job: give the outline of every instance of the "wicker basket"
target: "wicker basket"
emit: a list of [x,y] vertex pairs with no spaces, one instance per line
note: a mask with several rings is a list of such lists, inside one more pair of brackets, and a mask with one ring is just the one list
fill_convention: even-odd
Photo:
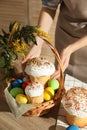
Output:
[[60,79],[58,79],[58,80],[60,84],[60,86],[57,92],[52,100],[48,101],[38,104],[34,107],[25,113],[24,116],[41,116],[45,114],[52,108],[57,105],[59,106],[57,107],[59,107],[62,96],[62,94],[63,94],[65,90],[64,89],[64,77],[62,69],[62,65],[61,62],[60,57],[57,50],[56,49],[52,44],[53,43],[51,43],[46,39],[42,37],[42,38],[45,42],[50,48],[53,52],[54,53],[56,58],[61,70],[60,73]]
[[51,43],[46,39],[43,37],[41,37],[44,41],[50,48],[54,54],[57,60],[58,64],[60,67],[60,78],[58,80],[60,84],[60,86],[55,95],[54,98],[49,101],[46,101],[42,103],[38,104],[37,104],[32,108],[30,110],[23,114],[25,116],[41,116],[47,113],[48,113],[48,111],[52,108],[57,105],[59,107],[62,96],[63,95],[65,91],[64,86],[64,77],[62,69],[62,65],[59,54],[55,47],[54,47],[52,43]]

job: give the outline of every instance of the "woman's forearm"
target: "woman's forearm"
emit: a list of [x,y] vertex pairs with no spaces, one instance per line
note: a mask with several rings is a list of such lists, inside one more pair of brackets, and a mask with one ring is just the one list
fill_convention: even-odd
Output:
[[[53,20],[55,16],[55,11],[47,8],[42,7],[39,18],[38,22],[38,26],[40,26],[41,30],[42,30],[47,33],[48,33],[53,22]],[[42,48],[43,42],[43,41],[40,37],[36,37],[37,42],[39,46],[39,48]]]
[[[47,8],[44,8],[42,7],[39,18],[38,22],[38,26],[40,26],[41,30],[42,30],[47,33],[48,33],[52,23],[55,15],[55,11]],[[27,63],[25,62],[29,60],[27,59],[30,59],[34,57],[39,57],[41,53],[42,46],[44,41],[38,36],[36,36],[37,45],[36,47],[36,44],[32,44],[31,48],[30,49],[28,54],[22,63],[25,64],[23,63]]]
[[40,16],[38,22],[38,24],[42,30],[48,33],[53,21],[55,15],[55,11],[47,8],[42,7],[44,8],[41,9]]
[[86,46],[87,46],[87,36],[85,36],[83,37],[74,43],[72,43],[69,47],[70,51],[71,49],[71,53],[72,53]]

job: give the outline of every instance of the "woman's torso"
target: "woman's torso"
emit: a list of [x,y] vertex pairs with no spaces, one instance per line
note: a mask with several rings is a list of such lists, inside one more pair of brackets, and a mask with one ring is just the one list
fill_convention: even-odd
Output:
[[[70,44],[74,42],[80,38],[86,35],[87,33],[87,0],[62,0],[62,2],[60,8],[60,13],[58,19],[56,33],[56,41],[55,39],[57,49],[58,49],[60,53],[62,49],[66,47]],[[86,75],[87,71],[86,66],[87,68],[87,47],[83,47],[85,48],[80,49],[71,55],[70,63],[68,67],[67,72],[68,73],[71,75],[72,75],[77,78],[85,82],[87,82],[87,77]]]

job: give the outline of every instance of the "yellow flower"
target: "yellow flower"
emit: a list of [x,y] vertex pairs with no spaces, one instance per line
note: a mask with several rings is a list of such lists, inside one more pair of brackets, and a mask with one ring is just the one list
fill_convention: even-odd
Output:
[[37,28],[37,35],[40,36],[45,37],[48,41],[52,41],[51,37],[48,35],[50,34],[48,34],[40,29],[41,28]]
[[22,40],[21,44],[19,39],[17,40],[16,41],[9,44],[10,49],[12,49],[12,51],[16,52],[14,53],[20,52],[24,52],[22,51],[28,50],[29,46],[24,42]]

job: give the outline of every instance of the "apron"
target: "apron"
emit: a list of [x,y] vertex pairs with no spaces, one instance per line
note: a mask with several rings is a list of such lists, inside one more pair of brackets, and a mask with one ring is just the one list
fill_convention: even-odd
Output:
[[[63,0],[60,6],[60,11],[56,27],[55,40],[55,45],[59,52],[59,53],[66,47],[70,44],[71,44],[80,38],[86,35],[87,33],[87,0]],[[66,73],[67,73],[80,80],[86,83],[87,83],[87,47],[85,47],[78,50],[74,53],[71,55],[69,65],[67,69],[66,68]],[[78,45],[79,47],[79,44]]]

